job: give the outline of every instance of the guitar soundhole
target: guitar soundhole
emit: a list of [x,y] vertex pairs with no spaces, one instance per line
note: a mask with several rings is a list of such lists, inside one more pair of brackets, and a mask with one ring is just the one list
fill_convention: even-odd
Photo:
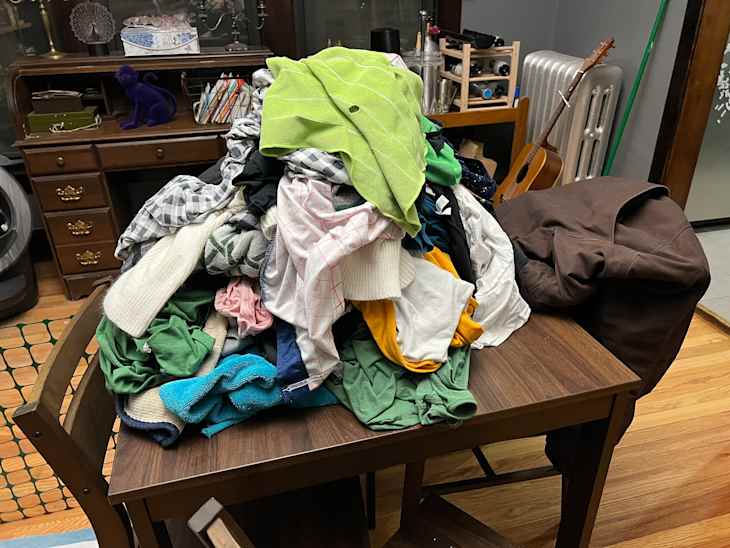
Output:
[[524,164],[521,168],[517,174],[516,179],[516,183],[521,183],[524,179],[527,174],[529,168],[529,164]]

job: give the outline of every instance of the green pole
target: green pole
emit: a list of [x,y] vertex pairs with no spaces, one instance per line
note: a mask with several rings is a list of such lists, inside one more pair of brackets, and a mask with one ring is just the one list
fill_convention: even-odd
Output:
[[666,11],[669,0],[660,0],[658,10],[646,45],[644,49],[642,59],[636,75],[633,82],[631,91],[626,104],[625,109],[613,140],[611,144],[602,175],[610,175],[614,161],[633,107],[634,103],[636,97],[648,63],[649,57],[654,47],[656,36],[662,24]]

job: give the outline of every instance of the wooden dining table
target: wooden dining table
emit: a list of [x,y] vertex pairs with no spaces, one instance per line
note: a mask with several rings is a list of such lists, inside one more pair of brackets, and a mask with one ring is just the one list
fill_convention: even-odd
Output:
[[570,318],[534,313],[528,322],[501,345],[472,352],[469,388],[478,403],[475,417],[458,424],[440,424],[394,431],[372,431],[357,421],[352,413],[340,405],[313,409],[277,409],[230,428],[209,439],[199,435],[183,435],[176,447],[165,449],[141,433],[123,427],[119,433],[108,495],[112,504],[125,503],[142,548],[167,545],[164,520],[189,517],[212,495],[225,506],[352,476],[494,442],[537,435],[570,425],[585,425],[575,447],[575,464],[563,504],[563,513],[555,545],[562,547],[588,547],[610,460],[626,416],[629,392],[640,386],[640,379]]

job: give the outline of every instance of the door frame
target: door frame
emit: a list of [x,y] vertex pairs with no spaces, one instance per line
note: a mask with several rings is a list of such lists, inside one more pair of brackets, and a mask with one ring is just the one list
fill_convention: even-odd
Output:
[[688,0],[679,44],[649,176],[650,181],[664,184],[669,187],[673,198],[683,209],[686,205],[694,172],[700,152],[714,97],[717,77],[730,31],[730,0]]

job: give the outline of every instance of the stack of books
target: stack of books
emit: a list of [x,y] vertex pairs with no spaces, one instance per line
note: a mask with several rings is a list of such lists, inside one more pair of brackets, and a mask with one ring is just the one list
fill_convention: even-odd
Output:
[[241,117],[246,115],[250,107],[252,88],[244,79],[235,77],[231,74],[222,74],[212,87],[209,82],[205,87],[198,102],[194,106],[195,121],[200,124],[228,124]]

